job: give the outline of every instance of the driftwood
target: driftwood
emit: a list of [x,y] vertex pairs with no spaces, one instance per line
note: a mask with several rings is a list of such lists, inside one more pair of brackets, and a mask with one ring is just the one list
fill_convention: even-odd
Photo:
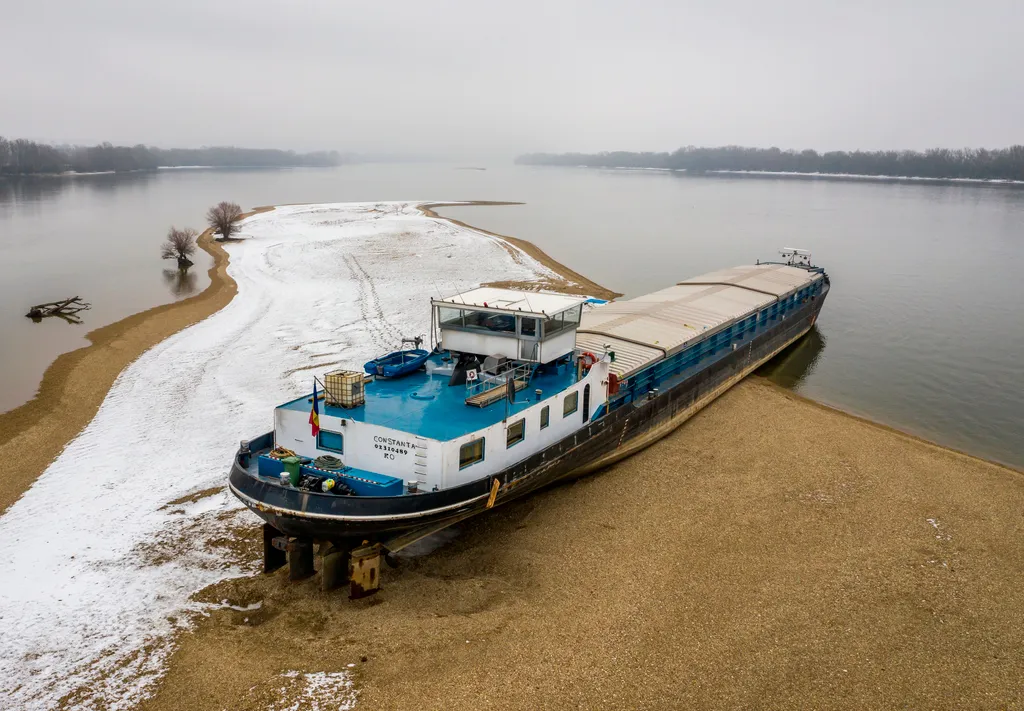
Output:
[[71,323],[83,323],[76,315],[80,312],[91,308],[91,304],[84,302],[78,295],[65,300],[32,306],[26,316],[37,322],[46,317],[57,316]]

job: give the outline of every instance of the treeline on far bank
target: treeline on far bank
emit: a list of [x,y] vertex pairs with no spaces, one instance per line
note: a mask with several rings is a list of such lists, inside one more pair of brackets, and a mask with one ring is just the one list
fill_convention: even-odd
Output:
[[215,167],[326,167],[340,165],[344,159],[336,150],[305,153],[272,149],[253,149],[230,147],[207,147],[195,149],[162,149],[143,145],[117,146],[107,143],[91,146],[57,146],[21,139],[8,140],[0,135],[0,175],[58,174],[70,171],[83,173],[152,170],[162,167],[200,166]]
[[749,171],[862,175],[943,179],[1024,180],[1024,145],[1015,145],[1004,149],[932,149],[925,151],[833,151],[820,153],[813,150],[802,151],[731,146],[708,148],[689,146],[670,152],[606,152],[594,154],[573,153],[559,154],[536,153],[519,156],[516,160],[518,164],[680,170],[699,173],[710,171]]

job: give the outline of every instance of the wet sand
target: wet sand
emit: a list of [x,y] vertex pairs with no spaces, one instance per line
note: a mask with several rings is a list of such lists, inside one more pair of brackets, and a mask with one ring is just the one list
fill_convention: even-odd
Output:
[[[316,579],[288,584],[284,572],[224,582],[202,593],[203,599],[261,606],[255,611],[217,610],[181,639],[167,676],[146,709],[262,709],[287,671],[351,671],[365,709],[710,708],[1019,708],[1024,702],[1024,539],[1024,474],[805,401],[756,377],[743,382],[671,435],[646,450],[600,473],[548,490],[462,525],[442,547],[383,572],[384,590],[369,600],[349,602],[344,591],[320,593]],[[256,520],[239,541],[259,560]]]

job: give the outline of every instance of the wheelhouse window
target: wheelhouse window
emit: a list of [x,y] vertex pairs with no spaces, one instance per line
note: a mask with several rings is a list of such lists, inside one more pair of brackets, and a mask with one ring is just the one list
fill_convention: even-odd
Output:
[[578,305],[569,309],[562,314],[565,325],[578,326],[581,320],[582,309],[582,305]]
[[578,407],[578,392],[574,392],[564,397],[563,402],[563,418],[577,411]]
[[579,305],[544,320],[544,337],[546,338],[565,329],[578,327],[581,317],[582,309],[582,305]]
[[483,460],[485,452],[485,439],[481,438],[467,443],[460,447],[460,457],[459,464],[460,470]]
[[543,429],[549,426],[549,405],[542,408],[540,415],[540,429]]
[[465,314],[465,320],[464,327],[489,331],[494,332],[515,334],[516,328],[516,320],[515,315],[482,311],[467,311]]
[[520,334],[524,336],[533,337],[537,336],[538,319],[531,317],[524,316],[520,318]]
[[465,314],[462,309],[443,307],[438,307],[438,321],[441,326],[456,326],[460,327],[464,325],[464,318]]
[[522,441],[525,437],[525,419],[521,419],[509,425],[507,429],[507,448],[512,446]]
[[319,449],[332,451],[340,453],[344,453],[344,439],[343,434],[321,429],[318,434],[317,439],[317,445]]
[[546,338],[562,330],[564,326],[562,314],[558,314],[545,320],[543,325],[544,331],[544,337]]
[[496,333],[511,334],[516,334],[516,316],[512,314],[499,313],[469,309],[464,309],[439,306],[437,310],[437,318],[439,325],[443,328],[454,328],[478,330],[483,330]]

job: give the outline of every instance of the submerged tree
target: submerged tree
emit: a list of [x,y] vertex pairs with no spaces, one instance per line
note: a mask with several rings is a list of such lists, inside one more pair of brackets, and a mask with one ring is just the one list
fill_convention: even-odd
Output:
[[163,259],[177,259],[178,269],[187,270],[194,263],[188,258],[196,251],[196,230],[189,228],[179,229],[172,226],[168,232],[166,240],[162,246],[161,255]]
[[215,232],[220,234],[219,240],[224,240],[230,238],[237,228],[235,221],[239,219],[243,213],[241,208],[238,204],[224,201],[209,209],[207,216],[208,222]]

